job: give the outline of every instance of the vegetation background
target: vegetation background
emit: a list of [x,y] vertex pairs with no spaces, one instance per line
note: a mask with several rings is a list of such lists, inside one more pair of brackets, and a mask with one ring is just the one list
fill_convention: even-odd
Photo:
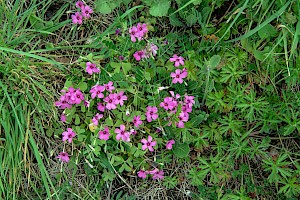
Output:
[[[93,17],[81,26],[72,25],[70,15],[76,11],[74,1],[16,0],[10,1],[0,0],[0,161],[0,199],[225,199],[299,199],[300,189],[299,141],[300,125],[300,67],[299,46],[300,24],[300,2],[296,0],[196,0],[104,0],[84,1],[94,9]],[[83,68],[77,65],[78,57],[91,55],[95,56],[104,55],[111,58],[100,64],[105,67],[124,49],[116,45],[115,30],[119,28],[126,34],[130,26],[140,21],[148,24],[152,36],[161,41],[167,40],[170,46],[162,50],[171,51],[178,50],[184,54],[189,63],[190,80],[188,89],[198,96],[198,110],[191,124],[194,132],[185,131],[179,138],[188,148],[186,156],[169,156],[168,173],[163,181],[137,179],[132,169],[125,173],[112,173],[99,168],[91,169],[84,159],[75,164],[64,165],[56,158],[58,150],[61,146],[61,134],[64,129],[59,121],[59,112],[54,106],[60,91],[69,80],[78,83],[86,76]],[[85,154],[85,147],[78,145],[74,147]],[[146,71],[154,78],[159,72]]]

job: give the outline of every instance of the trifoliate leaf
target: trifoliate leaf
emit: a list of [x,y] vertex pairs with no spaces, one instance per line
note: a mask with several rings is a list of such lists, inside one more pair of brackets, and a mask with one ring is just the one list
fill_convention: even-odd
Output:
[[163,0],[158,3],[152,4],[150,8],[150,13],[153,17],[154,16],[158,17],[167,16],[171,1],[167,0]]

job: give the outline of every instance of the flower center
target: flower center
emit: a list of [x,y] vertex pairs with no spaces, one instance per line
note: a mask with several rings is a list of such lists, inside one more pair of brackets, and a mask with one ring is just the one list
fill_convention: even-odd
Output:
[[149,142],[147,142],[147,146],[150,146],[152,144]]
[[112,103],[112,100],[107,101],[110,103]]
[[176,78],[179,78],[179,75],[176,75]]

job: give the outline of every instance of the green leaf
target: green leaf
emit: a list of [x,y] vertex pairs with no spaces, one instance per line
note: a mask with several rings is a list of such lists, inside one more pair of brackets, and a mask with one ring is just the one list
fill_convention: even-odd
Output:
[[96,7],[96,11],[102,14],[108,14],[112,12],[112,9],[108,3],[104,2],[102,1],[104,0],[97,0],[95,3]]
[[144,76],[147,81],[150,81],[151,79],[151,77],[149,72],[145,72]]
[[183,158],[188,156],[190,149],[188,144],[186,143],[182,143],[176,142],[174,146],[173,147],[173,151],[176,157],[177,156],[179,158]]
[[217,67],[220,62],[221,58],[219,55],[215,55],[211,57],[209,61],[209,63],[211,67],[212,68],[213,68]]
[[193,125],[193,127],[197,127],[199,124],[205,120],[206,116],[202,114],[199,114],[199,115],[191,119],[190,121]]
[[258,31],[258,35],[259,35],[261,39],[265,39],[273,37],[277,35],[277,31],[272,25],[268,24],[259,30]]
[[82,91],[85,91],[86,90],[88,86],[87,87],[87,83],[84,82],[80,82],[77,87]]
[[122,68],[125,75],[129,72],[127,71],[130,71],[131,69],[131,63],[122,63],[121,66],[122,64]]
[[167,16],[171,1],[167,0],[161,0],[163,1],[159,1],[159,3],[153,3],[150,8],[150,10],[149,10],[151,15],[157,17]]

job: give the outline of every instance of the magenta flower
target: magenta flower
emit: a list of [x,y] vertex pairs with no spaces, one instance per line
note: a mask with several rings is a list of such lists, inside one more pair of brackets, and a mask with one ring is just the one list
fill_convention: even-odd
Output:
[[175,100],[171,97],[168,97],[164,98],[164,101],[160,103],[160,107],[162,107],[166,110],[174,110],[172,109],[177,108],[178,104],[176,100]]
[[76,134],[71,128],[67,128],[67,131],[63,132],[62,134],[63,136],[62,141],[64,141],[68,140],[69,143],[72,143],[72,139],[76,136]]
[[90,107],[90,101],[85,100],[84,103],[84,104],[87,108]]
[[105,110],[105,106],[101,103],[99,102],[97,105],[97,109],[102,112],[106,111]]
[[153,170],[148,173],[153,175],[152,179],[153,178],[154,180],[158,179],[157,180],[161,179],[160,180],[164,179],[164,175],[163,177],[164,173],[163,170],[160,170],[156,168],[156,169]]
[[194,97],[195,96],[191,96],[185,95],[184,101],[186,104],[187,105],[190,107],[194,106],[192,105],[195,104]]
[[181,112],[179,116],[178,115],[179,122],[176,123],[177,127],[182,128],[184,128],[184,122],[187,122],[189,118],[189,115],[187,113]]
[[106,105],[106,109],[111,110],[115,109],[118,107],[116,106],[117,104],[115,100],[115,96],[117,95],[113,94],[109,94],[108,96],[104,98],[104,102],[108,103]]
[[145,58],[145,52],[142,50],[138,51],[136,51],[133,55],[136,60],[136,61],[140,61],[141,59]]
[[133,123],[136,128],[138,128],[140,124],[141,125],[143,123],[141,119],[140,115],[136,116],[134,116],[133,119]]
[[156,56],[158,48],[156,45],[151,43],[150,45],[150,49],[153,56]]
[[131,40],[132,42],[136,42],[136,38],[139,38],[137,39],[141,40],[140,34],[136,26],[132,26],[134,27],[129,28],[129,32],[131,37]]
[[60,121],[64,123],[65,121],[66,123],[66,115],[62,114],[61,113]]
[[91,75],[94,73],[99,73],[100,71],[100,69],[96,67],[96,64],[89,62],[87,62],[86,65],[86,72]]
[[55,106],[59,107],[61,109],[71,108],[73,106],[68,103],[68,99],[66,95],[62,95],[60,98],[60,100],[55,102]]
[[96,84],[96,85],[92,87],[90,91],[92,99],[96,98],[94,97],[103,98],[104,96],[105,95],[101,92],[104,92],[105,89],[104,86],[103,86]]
[[76,3],[76,7],[82,9],[84,8],[84,3],[81,1],[77,1]]
[[121,104],[119,105],[123,106],[125,100],[127,100],[127,96],[122,94],[124,94],[124,92],[122,91],[118,93],[115,95],[115,103],[117,104]]
[[75,12],[77,13],[71,15],[73,25],[74,24],[82,24],[82,20],[83,20],[82,16],[79,12]]
[[93,11],[89,6],[85,6],[82,8],[81,9],[83,17],[88,18],[90,18],[90,14],[94,13],[93,12]]
[[175,62],[174,65],[176,67],[180,66],[180,65],[184,66],[184,58],[180,56],[177,56],[175,53],[171,59],[170,57],[170,62]]
[[141,170],[137,173],[139,178],[145,179],[147,176],[147,175],[146,171],[142,170]]
[[175,142],[172,138],[172,140],[169,140],[166,145],[166,149],[172,150],[170,149],[172,149],[172,145],[176,143]]
[[150,149],[148,150],[152,152],[153,150],[154,152],[153,146],[156,146],[156,141],[152,141],[153,138],[152,138],[149,134],[148,139],[149,140],[143,139],[140,141],[144,144],[142,146],[142,150]]
[[73,91],[73,90],[70,91],[65,94],[67,95],[69,99],[69,103],[72,104],[80,104],[82,100],[83,101],[84,100],[84,96],[82,92],[81,93],[80,89],[76,89],[76,90]]
[[187,105],[183,105],[182,108],[182,112],[187,113],[193,112],[192,111],[192,107],[190,107]]
[[129,135],[136,135],[137,133],[138,132],[134,129],[131,129],[129,133],[131,134]]
[[138,23],[136,27],[137,27],[137,31],[140,37],[142,38],[148,31],[147,24],[143,23],[144,24]]
[[121,124],[120,127],[120,129],[118,128],[115,129],[115,133],[117,133],[116,138],[118,140],[123,139],[121,140],[125,141],[129,142],[130,140],[130,136],[129,132],[125,131],[125,125]]
[[105,90],[111,93],[113,89],[114,91],[115,87],[113,86],[113,82],[111,81],[110,81],[106,84],[104,84]]
[[149,106],[145,109],[147,109],[146,116],[148,122],[152,122],[152,120],[156,120],[158,117],[158,113],[157,115],[158,110],[157,107],[153,106]]
[[178,82],[181,84],[182,82],[183,84],[183,78],[186,78],[188,73],[185,68],[183,70],[177,69],[175,70],[175,74],[173,71],[170,76],[173,78],[172,83],[174,83],[174,84]]
[[60,160],[63,162],[69,162],[70,159],[68,153],[64,152],[60,152],[60,153],[56,158],[62,159]]
[[98,122],[102,117],[103,119],[103,114],[101,114],[97,113],[92,119],[92,123],[96,126],[98,126]]
[[175,96],[174,91],[169,91],[169,92],[173,98],[175,100],[180,98],[180,94],[176,94]]
[[104,127],[104,130],[103,131],[99,131],[98,133],[100,141],[101,140],[108,140],[110,135],[108,127]]

